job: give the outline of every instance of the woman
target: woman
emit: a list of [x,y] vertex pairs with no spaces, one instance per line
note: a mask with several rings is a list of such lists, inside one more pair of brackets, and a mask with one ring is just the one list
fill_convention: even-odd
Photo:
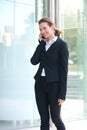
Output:
[[65,130],[65,126],[60,116],[61,106],[64,101],[66,97],[67,81],[68,63],[68,52],[67,43],[60,38],[60,34],[61,32],[55,28],[55,25],[53,21],[49,18],[43,18],[38,21],[40,33],[39,38],[39,44],[36,49],[31,59],[31,63],[36,66],[39,62],[39,67],[37,72],[34,78],[35,78],[35,93],[36,101],[37,105],[41,120],[41,130],[49,130],[49,116],[50,118],[49,111],[49,106],[50,108],[50,112],[52,120],[58,130]]

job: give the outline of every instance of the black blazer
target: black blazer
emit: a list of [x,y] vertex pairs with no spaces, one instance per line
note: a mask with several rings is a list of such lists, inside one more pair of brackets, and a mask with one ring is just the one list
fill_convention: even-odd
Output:
[[57,81],[59,82],[60,94],[59,98],[64,99],[65,99],[66,93],[67,84],[67,80],[68,64],[68,58],[69,54],[68,50],[67,43],[60,38],[58,38],[55,43],[52,44],[50,48],[46,51],[45,50],[45,43],[46,45],[45,41],[41,41],[37,47],[31,59],[31,63],[34,65],[38,65],[36,64],[40,63],[39,66],[38,70],[35,76],[34,75],[35,80],[40,80],[41,73],[43,68],[45,69],[46,77],[47,82],[52,82]]

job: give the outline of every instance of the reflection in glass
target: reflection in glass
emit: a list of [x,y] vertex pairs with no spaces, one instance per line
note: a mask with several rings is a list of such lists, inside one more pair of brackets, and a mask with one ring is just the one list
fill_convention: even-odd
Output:
[[[85,58],[87,54],[85,53],[84,52],[84,51],[87,47],[85,46],[84,33],[84,25],[86,29],[86,23],[85,25],[84,18],[86,17],[85,12],[86,12],[84,4],[85,4],[86,6],[85,1],[81,0],[73,1],[72,2],[68,0],[67,0],[66,4],[64,0],[62,0],[61,3],[61,25],[63,32],[62,37],[67,41],[69,49],[69,66],[68,81],[67,98],[67,100],[65,104],[65,110],[66,108],[65,114],[69,116],[65,117],[64,115],[65,119],[66,120],[70,120],[81,119],[86,117],[86,110],[84,113],[84,108],[87,108],[86,103],[87,96],[83,94],[86,92],[87,88],[87,83],[86,72],[87,72],[86,69],[87,67],[84,68],[84,64],[85,65],[87,60]],[[68,113],[70,114],[67,114]]]
[[37,38],[38,32],[37,27],[37,23],[35,23],[35,0],[30,1],[26,0],[22,1],[18,0],[12,1],[14,0],[2,0],[0,6],[0,10],[1,8],[0,15],[0,91],[0,105],[1,103],[0,112],[0,126],[3,126],[3,130],[6,124],[9,128],[17,127],[20,128],[37,125],[39,121],[39,116],[36,107],[34,96],[34,87],[33,89],[34,79],[33,79],[35,68],[34,70],[32,66],[30,63],[30,58],[33,52],[34,48],[38,43]]

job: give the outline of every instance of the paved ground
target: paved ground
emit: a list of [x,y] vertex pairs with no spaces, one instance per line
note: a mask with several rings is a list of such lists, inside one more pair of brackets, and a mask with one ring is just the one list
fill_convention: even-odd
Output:
[[[65,122],[66,128],[66,130],[86,130],[87,128],[87,120],[81,120],[79,121],[74,121],[66,123]],[[20,129],[21,130],[39,130],[39,127],[34,127],[36,128],[32,127],[34,128],[30,128]],[[56,130],[56,128],[55,127],[51,127],[51,130]]]

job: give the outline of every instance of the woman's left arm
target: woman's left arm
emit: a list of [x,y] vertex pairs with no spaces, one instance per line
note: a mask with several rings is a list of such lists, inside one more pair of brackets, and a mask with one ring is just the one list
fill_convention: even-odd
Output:
[[63,41],[62,40],[60,44],[59,57],[59,86],[60,84],[59,88],[60,87],[59,91],[59,95],[58,99],[65,100],[66,96],[67,85],[67,81],[68,67],[68,63],[69,53],[67,43]]

